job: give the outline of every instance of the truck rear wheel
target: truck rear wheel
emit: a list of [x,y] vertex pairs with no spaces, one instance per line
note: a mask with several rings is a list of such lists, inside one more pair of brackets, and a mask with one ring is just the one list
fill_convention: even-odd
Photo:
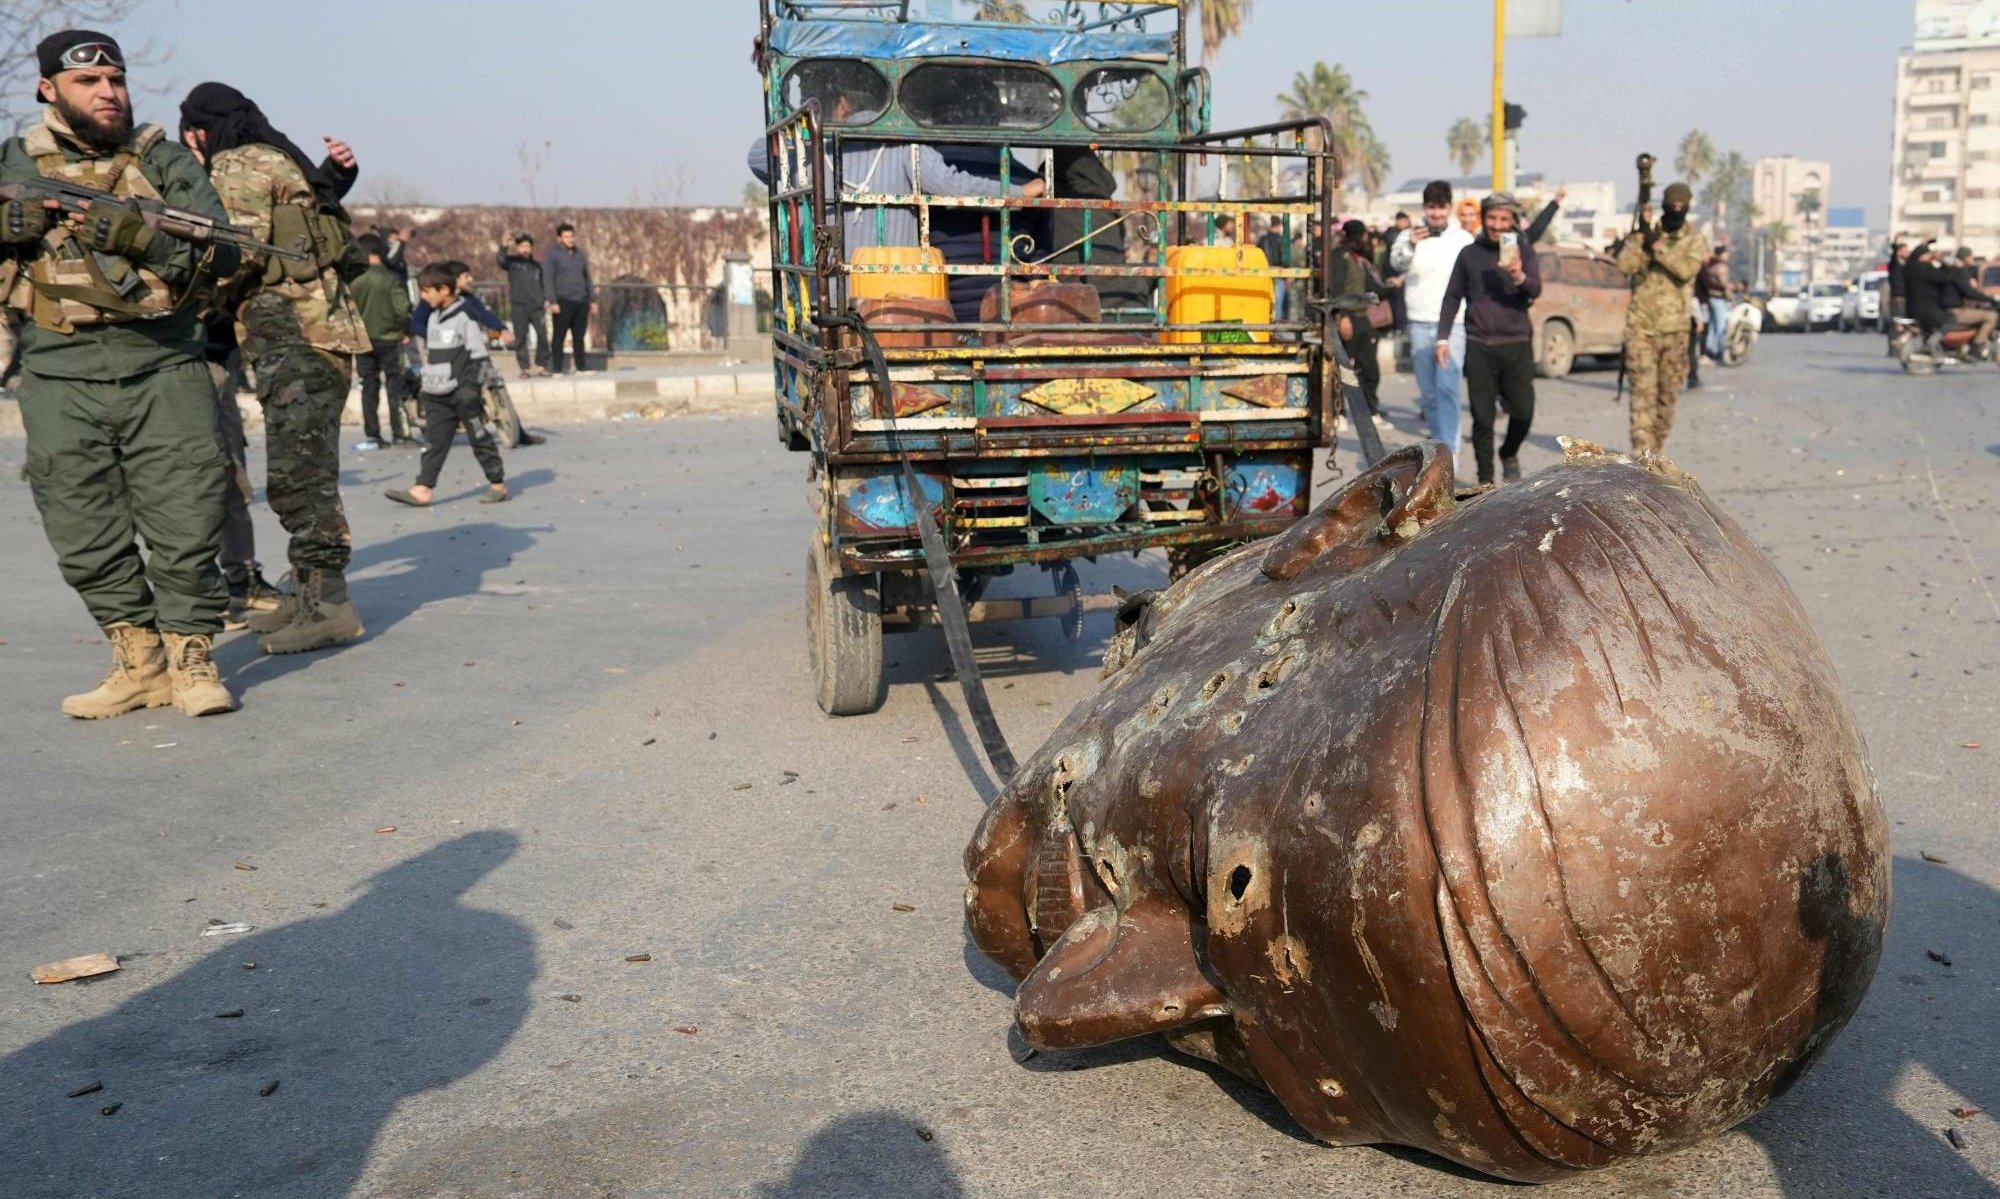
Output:
[[1575,335],[1568,324],[1558,320],[1550,320],[1544,325],[1541,348],[1536,365],[1538,374],[1546,378],[1559,379],[1569,375],[1575,359]]
[[879,710],[886,697],[879,575],[840,576],[833,568],[825,548],[816,544],[807,551],[807,629],[809,654],[818,705],[831,716],[861,715]]

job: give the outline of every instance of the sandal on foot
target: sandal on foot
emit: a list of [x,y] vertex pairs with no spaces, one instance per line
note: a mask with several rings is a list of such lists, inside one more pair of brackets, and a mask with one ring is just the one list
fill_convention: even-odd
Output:
[[387,499],[409,506],[422,508],[431,506],[431,502],[419,499],[406,489],[390,489],[384,493]]
[[505,490],[497,490],[489,489],[479,499],[480,504],[491,504],[507,502],[512,498],[511,493]]

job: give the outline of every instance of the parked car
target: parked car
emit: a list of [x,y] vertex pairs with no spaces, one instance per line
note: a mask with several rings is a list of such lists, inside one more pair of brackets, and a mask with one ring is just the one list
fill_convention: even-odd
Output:
[[1837,282],[1823,282],[1812,285],[1808,306],[1807,332],[1836,327],[1840,322],[1846,297],[1849,290],[1846,284]]
[[1765,315],[1765,329],[1771,331],[1804,332],[1807,326],[1805,297],[1800,292],[1782,292],[1768,297],[1763,304]]
[[1839,325],[1842,331],[1856,331],[1866,327],[1882,333],[1887,331],[1887,270],[1872,270],[1860,274],[1843,299]]
[[1542,294],[1530,310],[1533,324],[1537,371],[1542,377],[1559,378],[1567,374],[1580,355],[1622,355],[1624,323],[1631,296],[1629,281],[1609,257],[1579,246],[1555,246],[1538,249],[1543,285]]
[[1989,297],[2000,301],[2000,263],[1991,263],[1982,269],[1979,284],[1980,289]]

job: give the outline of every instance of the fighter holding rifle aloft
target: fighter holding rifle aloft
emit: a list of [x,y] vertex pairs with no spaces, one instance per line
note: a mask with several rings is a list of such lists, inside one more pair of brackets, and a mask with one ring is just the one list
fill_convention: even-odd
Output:
[[[1693,282],[1710,255],[1705,238],[1686,221],[1693,194],[1686,183],[1676,181],[1665,189],[1661,216],[1656,224],[1644,199],[1637,209],[1634,233],[1625,239],[1616,257],[1617,268],[1635,280],[1624,333],[1625,371],[1630,380],[1630,434],[1633,451],[1663,451],[1671,426],[1681,384],[1688,374],[1688,323]],[[1641,155],[1642,196],[1650,193],[1651,155]]]
[[[197,312],[206,285],[237,270],[240,251],[221,230],[227,216],[201,164],[155,125],[134,126],[121,49],[105,34],[67,29],[39,44],[41,121],[0,148],[0,184],[18,185],[0,209],[0,289],[22,318],[19,404],[27,436],[27,476],[66,582],[78,592],[113,648],[113,667],[101,686],[63,701],[68,715],[96,719],[170,703],[193,717],[235,707],[211,659],[212,637],[221,630],[227,592],[216,561],[231,463],[218,434],[216,403]],[[54,182],[90,188],[119,200],[111,204],[53,187]]]

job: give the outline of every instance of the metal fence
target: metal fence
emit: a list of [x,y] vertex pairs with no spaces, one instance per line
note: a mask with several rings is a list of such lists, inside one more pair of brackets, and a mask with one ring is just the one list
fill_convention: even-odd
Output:
[[[722,285],[706,286],[649,283],[642,280],[622,279],[595,285],[598,310],[589,327],[589,344],[613,354],[652,353],[712,353],[722,350],[728,341],[729,317],[726,290]],[[473,292],[505,320],[510,318],[510,293],[505,281],[475,282]],[[759,332],[767,330],[770,305],[770,270],[755,270]]]

